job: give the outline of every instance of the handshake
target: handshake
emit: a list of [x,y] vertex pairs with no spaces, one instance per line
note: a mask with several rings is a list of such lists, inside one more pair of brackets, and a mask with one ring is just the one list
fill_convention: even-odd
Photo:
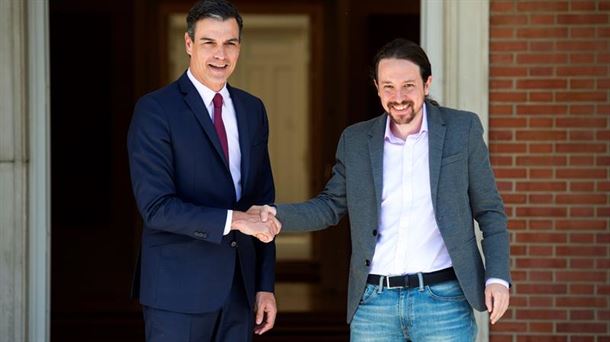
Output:
[[267,205],[259,206],[255,205],[250,207],[247,212],[233,211],[233,215],[231,225],[231,230],[238,230],[244,234],[254,236],[262,242],[267,243],[271,242],[281,229],[281,224],[275,216],[277,212],[275,208]]

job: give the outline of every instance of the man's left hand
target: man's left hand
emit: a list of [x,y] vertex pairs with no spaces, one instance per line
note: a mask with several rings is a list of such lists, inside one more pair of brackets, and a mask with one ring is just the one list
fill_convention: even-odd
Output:
[[508,307],[509,303],[509,290],[504,285],[493,283],[486,286],[485,293],[485,300],[487,309],[490,314],[490,318],[491,324],[495,324],[503,315],[506,311]]
[[275,298],[273,292],[266,292],[262,291],[256,293],[255,314],[255,324],[254,333],[260,335],[273,328],[277,312],[277,308]]

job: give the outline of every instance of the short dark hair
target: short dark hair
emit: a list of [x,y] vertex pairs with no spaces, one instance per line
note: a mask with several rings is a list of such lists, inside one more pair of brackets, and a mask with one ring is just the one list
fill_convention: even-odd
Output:
[[377,81],[379,62],[383,59],[393,58],[398,59],[405,59],[419,66],[422,79],[424,84],[432,74],[431,69],[431,65],[427,56],[423,49],[417,44],[411,41],[401,38],[397,38],[384,45],[377,53],[374,59],[373,66],[371,73],[373,80]]
[[196,3],[189,11],[186,18],[187,28],[187,32],[191,38],[191,40],[195,40],[195,27],[197,22],[202,19],[208,18],[212,18],[224,21],[233,17],[237,22],[239,29],[239,37],[241,40],[241,34],[243,26],[243,21],[236,7],[226,0],[201,0]]
[[[424,84],[432,74],[431,65],[429,60],[424,50],[417,44],[409,40],[401,38],[397,38],[384,45],[377,53],[374,59],[371,72],[371,76],[376,83],[378,81],[378,67],[381,60],[390,58],[407,60],[419,66],[422,80]],[[434,105],[438,105],[439,104],[428,96],[425,97]]]

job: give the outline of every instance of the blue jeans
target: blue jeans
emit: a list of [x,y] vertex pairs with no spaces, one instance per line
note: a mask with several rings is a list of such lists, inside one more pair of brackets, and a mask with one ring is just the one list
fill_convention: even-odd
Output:
[[392,342],[396,341],[431,342],[470,342],[476,340],[477,328],[473,313],[457,281],[448,281],[432,285],[412,288],[381,288],[377,285],[367,285],[359,306],[350,325],[350,340],[354,342]]

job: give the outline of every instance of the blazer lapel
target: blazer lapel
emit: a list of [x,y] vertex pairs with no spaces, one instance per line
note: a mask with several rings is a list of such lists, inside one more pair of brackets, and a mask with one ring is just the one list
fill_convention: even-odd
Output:
[[369,139],[368,144],[374,185],[376,209],[378,213],[381,206],[381,196],[383,188],[383,159],[384,137],[386,125],[387,114],[385,114],[380,116],[377,120],[375,120],[369,131]]
[[248,178],[250,162],[250,137],[249,126],[247,118],[248,112],[241,100],[237,95],[233,88],[227,85],[227,88],[230,92],[235,111],[238,129],[241,157],[241,177],[242,189],[246,189]]
[[429,171],[430,177],[431,195],[434,208],[436,212],[437,204],[438,180],[439,180],[441,163],[442,158],[445,134],[446,128],[438,107],[426,102],[427,117],[429,133]]
[[[188,78],[185,72],[179,80],[179,85],[185,97],[184,96],[185,101],[191,110],[215,149],[221,159],[224,160],[224,153],[221,146],[216,132],[209,114],[199,94],[196,89]],[[223,163],[228,171],[229,169],[227,163]]]

